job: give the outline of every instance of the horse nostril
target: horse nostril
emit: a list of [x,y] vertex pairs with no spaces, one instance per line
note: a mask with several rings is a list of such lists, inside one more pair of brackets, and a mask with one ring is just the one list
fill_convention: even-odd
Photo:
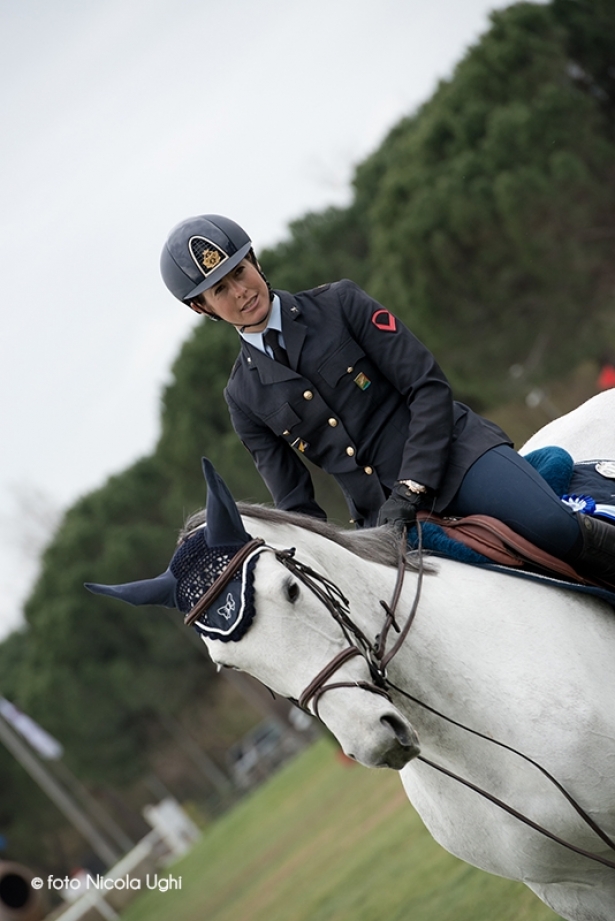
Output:
[[395,737],[401,745],[407,748],[414,748],[416,745],[416,741],[411,730],[406,723],[394,714],[380,717],[380,722],[391,729]]

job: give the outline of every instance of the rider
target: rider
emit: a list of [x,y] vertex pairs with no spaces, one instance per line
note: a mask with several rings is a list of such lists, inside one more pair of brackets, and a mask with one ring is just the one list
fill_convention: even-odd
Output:
[[249,236],[238,224],[225,217],[209,214],[186,219],[171,230],[161,255],[161,272],[166,286],[176,298],[204,317],[233,324],[240,336],[240,350],[224,393],[234,429],[249,451],[277,507],[321,518],[326,516],[315,500],[311,479],[300,453],[334,476],[341,487],[357,527],[412,525],[420,508],[455,518],[477,513],[499,519],[539,548],[567,562],[581,574],[603,582],[615,584],[615,527],[565,506],[535,469],[515,451],[505,432],[452,398],[450,385],[430,352],[395,316],[348,279],[295,294],[272,290],[255,256]]

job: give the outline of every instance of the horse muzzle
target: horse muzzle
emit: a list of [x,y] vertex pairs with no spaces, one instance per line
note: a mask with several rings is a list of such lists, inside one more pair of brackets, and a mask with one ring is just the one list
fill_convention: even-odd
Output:
[[[382,698],[365,696],[361,702],[362,706],[358,707],[355,697],[353,709],[346,710],[342,703],[341,691],[334,711],[323,714],[323,720],[338,740],[347,756],[370,768],[388,768],[399,771],[420,753],[420,745],[418,737],[412,726],[399,711]],[[327,709],[323,700],[323,710]]]
[[420,753],[420,745],[418,737],[413,727],[399,714],[392,712],[381,717],[380,721],[386,732],[391,734],[391,744],[385,754],[382,763],[377,766],[388,767],[394,770],[401,770],[406,764]]

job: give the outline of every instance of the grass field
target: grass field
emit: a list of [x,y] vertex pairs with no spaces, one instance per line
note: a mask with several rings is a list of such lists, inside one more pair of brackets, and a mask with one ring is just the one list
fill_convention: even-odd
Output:
[[193,852],[161,874],[182,878],[182,890],[164,892],[146,891],[122,913],[122,921],[305,921],[528,921],[556,921],[557,917],[523,886],[477,871],[444,852],[429,836],[405,796],[397,774],[387,770],[377,771],[342,763],[330,741],[320,741],[207,829]]

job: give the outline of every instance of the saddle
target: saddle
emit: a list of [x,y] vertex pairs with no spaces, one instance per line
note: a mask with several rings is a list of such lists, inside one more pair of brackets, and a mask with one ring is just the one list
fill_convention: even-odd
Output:
[[[451,540],[458,542],[489,561],[508,567],[521,568],[531,566],[579,583],[587,583],[586,579],[580,575],[568,564],[533,545],[497,519],[482,515],[469,516],[458,519],[445,519],[420,511],[417,516],[421,522],[436,526]],[[433,540],[428,540],[428,548],[441,553],[447,553],[443,541],[438,547]],[[451,555],[465,562],[463,553],[458,555],[453,550]],[[474,558],[471,562],[481,562]]]
[[[572,566],[533,545],[497,519],[482,515],[469,516],[458,519],[437,517],[427,512],[419,512],[417,516],[422,526],[422,543],[425,548],[438,554],[476,565],[496,564],[494,568],[504,567],[504,571],[536,577],[554,577],[615,602],[615,585],[612,593],[599,583],[579,574]],[[589,509],[615,525],[615,463],[600,461],[585,462],[575,465],[567,452],[559,448],[546,448],[528,454],[526,458],[560,496],[577,510]],[[415,529],[410,536],[411,546],[416,547],[419,539]]]

